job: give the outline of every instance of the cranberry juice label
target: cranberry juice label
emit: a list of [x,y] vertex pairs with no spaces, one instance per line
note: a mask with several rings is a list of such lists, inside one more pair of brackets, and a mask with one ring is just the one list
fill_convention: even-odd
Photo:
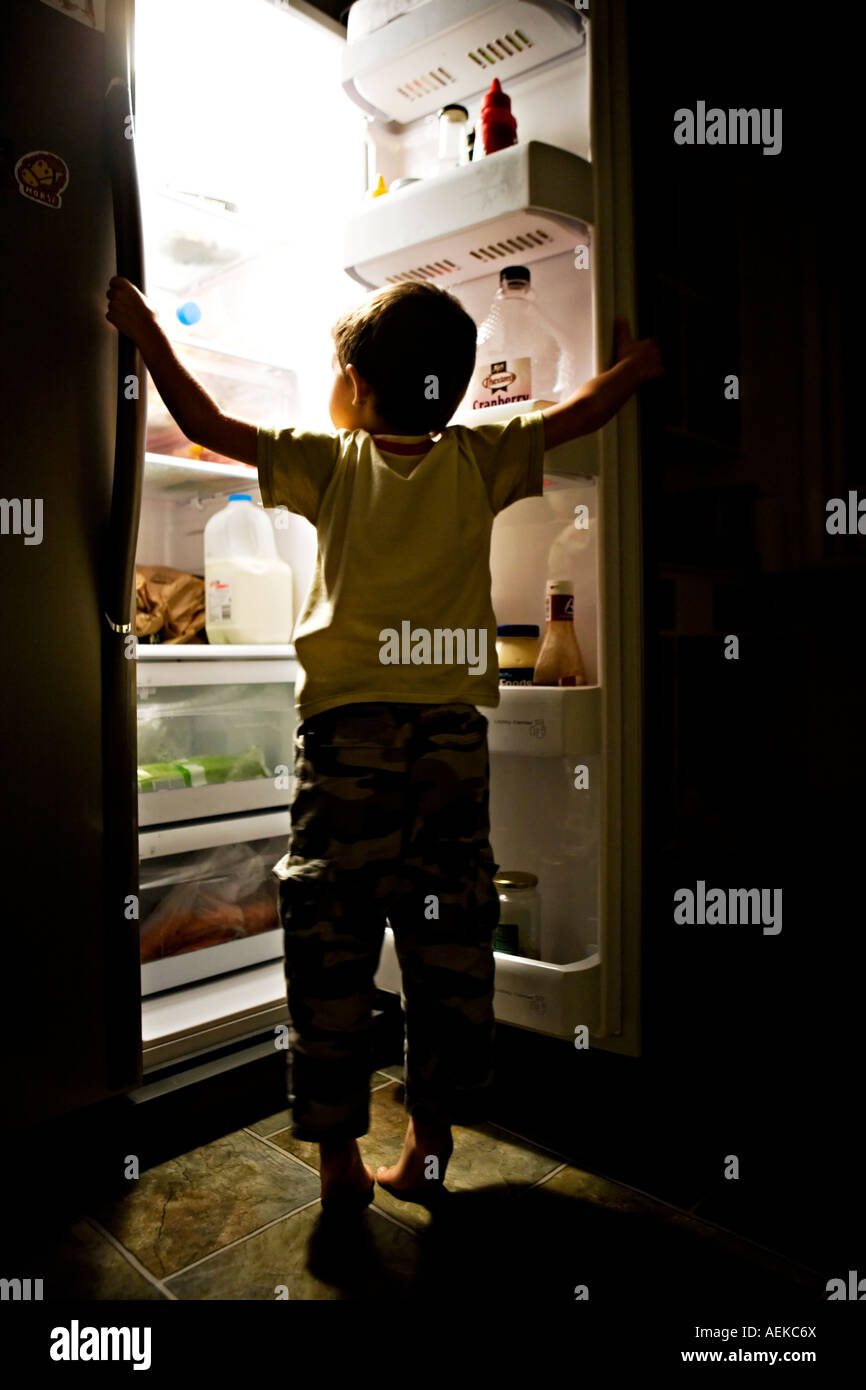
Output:
[[528,356],[508,359],[477,363],[474,394],[471,405],[474,410],[531,400],[531,360]]

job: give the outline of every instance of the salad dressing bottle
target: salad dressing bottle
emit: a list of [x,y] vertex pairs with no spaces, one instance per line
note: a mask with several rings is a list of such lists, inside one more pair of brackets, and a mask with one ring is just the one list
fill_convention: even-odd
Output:
[[546,587],[546,608],[547,624],[536,663],[533,684],[548,686],[581,686],[586,684],[583,662],[573,623],[573,583],[567,580],[548,580]]

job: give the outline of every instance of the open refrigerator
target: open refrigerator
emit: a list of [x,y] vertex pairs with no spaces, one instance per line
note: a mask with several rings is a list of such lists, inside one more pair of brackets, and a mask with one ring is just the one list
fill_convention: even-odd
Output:
[[[10,1024],[29,1040],[27,1068],[6,1067],[10,1114],[47,1116],[142,1086],[173,1086],[185,1074],[269,1051],[287,1014],[275,880],[270,874],[290,831],[296,665],[294,648],[132,641],[136,571],[143,567],[202,576],[204,525],[238,491],[260,502],[255,469],[210,455],[177,434],[155,391],[129,389],[147,376],[135,347],[103,322],[105,285],[115,272],[143,285],[184,359],[226,410],[260,423],[328,430],[332,322],[368,288],[415,276],[449,288],[480,323],[506,264],[524,264],[566,351],[574,388],[608,360],[614,313],[634,318],[628,110],[621,0],[595,5],[592,17],[564,0],[406,0],[377,6],[390,22],[347,31],[303,0],[99,0],[78,6],[13,0],[7,54],[4,188],[15,252],[7,262],[9,388],[18,405],[7,426],[9,498],[42,498],[47,522],[40,546],[6,545],[7,649],[18,678],[4,684],[5,772],[21,793],[7,804],[3,835],[29,927],[9,944]],[[547,454],[545,495],[512,505],[495,520],[490,566],[497,623],[543,623],[546,578],[571,578],[588,685],[577,689],[505,688],[489,717],[492,846],[499,865],[538,876],[542,913],[541,959],[497,952],[495,1009],[499,1021],[568,1040],[584,1027],[593,1045],[636,1055],[640,1047],[641,740],[641,533],[636,410],[632,402],[600,433]],[[466,105],[472,123],[494,75],[511,98],[519,143],[457,169],[439,170],[436,111],[447,102]],[[299,613],[313,573],[317,537],[304,518],[273,512],[277,550],[292,568],[294,613]],[[14,177],[42,149],[66,172],[59,194],[41,195]],[[61,591],[75,616],[34,647],[29,614],[54,611]],[[27,1004],[37,989],[64,1040],[62,1068],[52,1033],[34,1035]],[[388,930],[376,985],[397,994],[401,982]],[[371,199],[376,175],[418,181]],[[45,844],[63,899],[43,891]],[[574,528],[575,507],[588,508],[589,528]],[[56,383],[46,412],[45,380]]]
[[[333,317],[367,289],[415,277],[451,289],[480,324],[506,264],[529,266],[537,301],[564,346],[570,391],[600,368],[615,312],[633,317],[626,85],[616,4],[599,7],[593,18],[562,0],[459,0],[408,2],[387,22],[367,33],[368,13],[343,40],[330,22],[292,5],[266,17],[275,44],[312,44],[311,23],[339,50],[340,85],[320,94],[331,116],[330,142],[318,138],[318,181],[293,211],[310,237],[322,218],[340,221],[341,259],[320,272]],[[512,505],[494,522],[491,568],[496,622],[544,624],[545,579],[571,579],[587,685],[573,689],[500,686],[501,705],[488,711],[491,763],[491,842],[501,868],[536,875],[541,903],[541,959],[497,952],[495,1009],[498,1020],[565,1039],[584,1026],[592,1044],[634,1054],[639,1051],[641,636],[639,483],[633,406],[603,431],[547,454],[544,495]],[[259,746],[269,777],[140,795],[142,891],[156,924],[198,884],[206,904],[214,881],[234,892],[255,859],[263,876],[285,847],[291,798],[294,652],[289,648],[138,647],[140,759],[145,762]],[[276,356],[255,339],[272,334],[286,300],[263,289],[291,273],[292,250],[268,229],[258,247],[222,189],[219,198],[191,168],[183,192],[156,192],[149,246],[147,185],[144,200],[149,292],[168,309],[202,309],[197,323],[172,334],[224,408],[259,422],[327,429],[324,385],[299,379],[297,355]],[[280,934],[275,914],[266,930],[144,960],[144,1072],[239,1039],[253,1039],[286,1018]],[[172,433],[158,406],[151,412],[139,552],[142,560],[201,572],[201,531],[210,514],[241,486],[260,502],[253,470],[207,457]],[[518,124],[518,144],[443,173],[437,163],[437,110],[447,101],[465,104],[472,125],[493,75],[509,94]],[[297,614],[311,577],[315,548],[313,527],[294,517],[276,533],[279,552],[292,566]],[[401,992],[393,935],[388,927],[376,982],[381,990]],[[338,145],[346,159],[336,208],[329,158]],[[416,181],[375,199],[369,194],[379,176]],[[523,405],[484,410],[484,422],[507,418]],[[147,139],[147,103],[140,102],[137,139]],[[478,422],[467,400],[454,420]],[[324,306],[311,304],[305,311],[320,324]],[[137,61],[139,91],[151,74]]]

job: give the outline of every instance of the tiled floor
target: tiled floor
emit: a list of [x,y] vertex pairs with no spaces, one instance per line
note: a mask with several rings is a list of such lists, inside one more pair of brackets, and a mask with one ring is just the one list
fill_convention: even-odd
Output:
[[[354,1222],[333,1229],[321,1222],[316,1146],[292,1139],[286,1110],[144,1172],[129,1194],[94,1208],[70,1227],[41,1260],[46,1298],[212,1300],[310,1300],[502,1298],[574,1300],[576,1287],[584,1284],[592,1301],[740,1295],[795,1306],[813,1306],[823,1287],[821,1278],[636,1191],[569,1166],[562,1158],[494,1125],[454,1129],[455,1147],[446,1178],[449,1193],[436,1215],[377,1190],[374,1205]],[[365,1160],[373,1169],[399,1155],[406,1123],[399,1066],[373,1075],[370,1131],[360,1143]]]

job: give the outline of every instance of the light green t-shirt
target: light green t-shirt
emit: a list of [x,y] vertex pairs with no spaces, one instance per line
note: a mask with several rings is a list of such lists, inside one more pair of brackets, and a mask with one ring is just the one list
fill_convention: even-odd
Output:
[[[490,542],[493,517],[512,502],[543,493],[544,421],[539,411],[516,416],[504,424],[447,427],[423,456],[387,451],[386,438],[356,430],[325,434],[286,429],[258,430],[257,460],[263,504],[271,509],[282,505],[310,521],[317,529],[318,551],[312,584],[293,636],[302,673],[295,693],[300,719],[339,705],[357,702],[467,703],[496,707],[499,702],[496,623],[491,601]],[[431,443],[419,436],[386,437],[404,449]]]

